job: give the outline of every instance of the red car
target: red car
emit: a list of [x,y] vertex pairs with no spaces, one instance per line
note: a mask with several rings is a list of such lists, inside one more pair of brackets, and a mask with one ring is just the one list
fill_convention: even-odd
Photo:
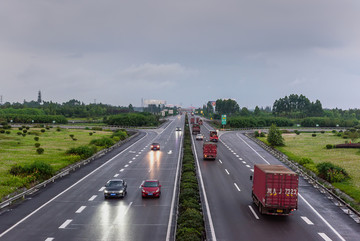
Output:
[[160,197],[161,191],[161,185],[159,182],[159,180],[146,180],[146,182],[145,180],[141,186],[142,188],[141,193],[142,191],[142,197]]
[[153,150],[160,150],[160,144],[158,143],[152,143],[150,149]]

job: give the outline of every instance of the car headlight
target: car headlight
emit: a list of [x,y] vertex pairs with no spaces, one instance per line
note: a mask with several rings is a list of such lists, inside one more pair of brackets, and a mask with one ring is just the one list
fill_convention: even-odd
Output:
[[159,192],[160,189],[159,188],[155,190],[155,193]]
[[120,189],[119,193],[123,193],[125,191],[121,190]]

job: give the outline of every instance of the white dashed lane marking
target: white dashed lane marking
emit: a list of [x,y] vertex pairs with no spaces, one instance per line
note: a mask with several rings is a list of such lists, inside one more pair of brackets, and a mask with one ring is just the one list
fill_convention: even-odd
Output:
[[237,184],[235,182],[234,185],[240,193],[240,191],[241,191]]
[[74,213],[81,213],[86,207],[87,206],[82,206]]
[[226,168],[225,170],[228,175],[230,175],[230,174]]
[[59,228],[60,229],[64,229],[73,221],[70,219],[66,220]]
[[125,169],[121,169],[120,172],[123,172],[124,170]]
[[309,225],[314,225],[307,217],[303,216],[300,217]]
[[99,192],[102,192],[105,188],[106,187],[101,187],[99,190]]
[[87,201],[93,201],[97,196],[98,195],[94,195]]
[[222,165],[222,162],[219,158],[219,161]]
[[115,174],[114,177],[118,177],[119,175],[120,174]]
[[326,241],[333,241],[324,233],[317,233]]

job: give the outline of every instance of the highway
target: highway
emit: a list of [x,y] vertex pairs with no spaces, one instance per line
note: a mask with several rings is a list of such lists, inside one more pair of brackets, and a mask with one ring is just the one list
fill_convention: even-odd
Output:
[[[175,228],[175,220],[176,206],[179,165],[183,134],[174,128],[184,126],[184,116],[171,117],[169,122],[161,128],[154,130],[144,130],[137,138],[105,155],[100,159],[59,180],[35,194],[20,204],[12,206],[0,213],[0,240],[24,240],[29,241],[42,240],[46,241],[59,240],[107,240],[172,240]],[[123,178],[128,184],[127,195],[122,199],[104,199],[103,194],[104,184],[111,178]],[[161,197],[154,199],[148,198],[142,199],[140,185],[144,179],[159,179],[162,186]],[[157,151],[150,151],[151,142],[160,142],[161,149]]]
[[[328,240],[359,240],[360,234],[360,226],[316,189],[301,178],[299,182],[299,202],[298,209],[289,216],[271,216],[261,215],[252,201],[251,192],[252,182],[249,177],[253,172],[254,164],[283,164],[275,158],[238,131],[231,132],[219,132],[220,140],[218,144],[218,156],[215,161],[202,159],[202,141],[196,141],[193,135],[193,141],[195,145],[197,160],[200,170],[199,176],[203,183],[202,203],[206,216],[207,239],[215,241],[248,240]],[[201,128],[202,134],[209,140],[209,130],[214,129],[205,123]]]

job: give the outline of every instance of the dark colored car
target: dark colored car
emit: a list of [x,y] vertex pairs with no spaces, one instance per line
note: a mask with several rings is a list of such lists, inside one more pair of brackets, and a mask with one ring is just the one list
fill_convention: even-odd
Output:
[[160,144],[158,143],[152,143],[150,149],[153,150],[160,150]]
[[141,193],[142,191],[142,197],[160,197],[161,193],[161,185],[159,181],[160,180],[146,180],[146,182],[145,180],[141,186],[142,188]]
[[110,180],[106,183],[104,191],[104,198],[119,197],[125,197],[125,196],[127,193],[127,183],[122,179],[113,179],[111,180]]

